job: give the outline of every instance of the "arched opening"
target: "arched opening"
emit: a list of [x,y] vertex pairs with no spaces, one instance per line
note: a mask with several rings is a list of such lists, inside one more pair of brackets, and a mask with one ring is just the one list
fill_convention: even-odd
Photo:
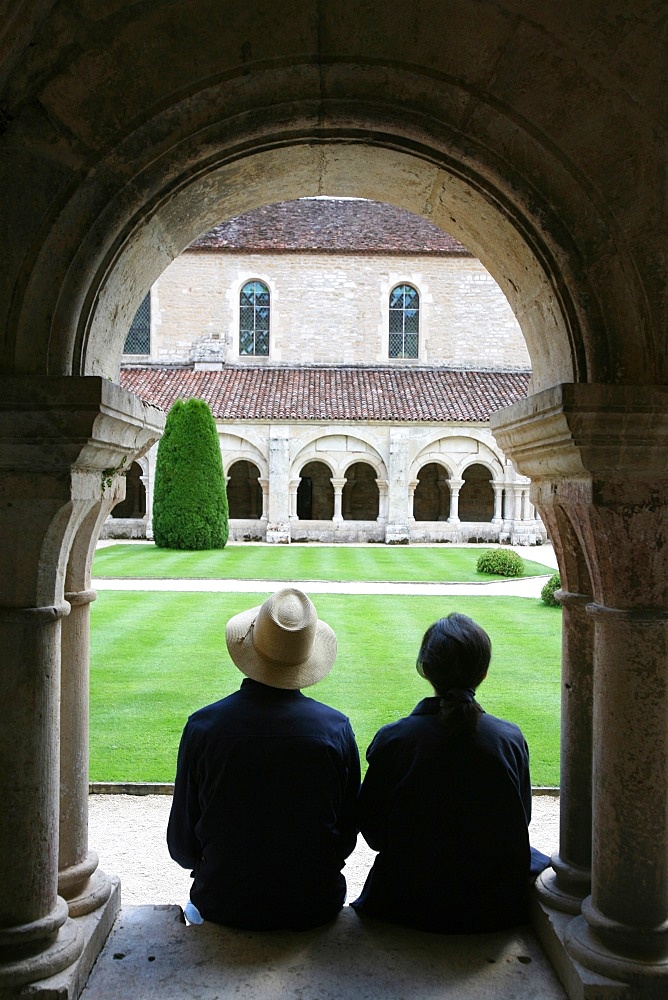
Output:
[[331,520],[334,513],[334,491],[331,481],[331,471],[328,466],[321,462],[313,461],[306,464],[300,472],[300,481],[297,491],[297,515],[300,520]]
[[428,463],[419,470],[418,477],[418,484],[415,490],[414,499],[413,514],[416,521],[443,521],[448,519],[450,506],[450,488],[448,484],[448,473],[446,469],[437,463]]
[[[42,37],[58,43],[35,45],[27,71],[21,47],[30,34],[29,22],[10,51],[6,140],[26,157],[6,176],[5,229],[15,234],[3,268],[7,373],[115,378],[125,327],[159,272],[196,234],[260,201],[326,192],[381,196],[430,217],[469,245],[504,287],[527,337],[534,370],[533,392],[564,383],[587,383],[587,417],[603,417],[616,389],[662,383],[659,198],[662,158],[657,93],[611,51],[652,55],[656,13],[637,19],[632,28],[617,9],[598,30],[586,11],[578,26],[537,11],[529,18],[503,4],[486,23],[485,46],[472,46],[471,18],[481,13],[461,3],[440,18],[435,8],[416,22],[415,34],[394,40],[397,11],[388,7],[386,25],[371,8],[358,11],[354,30],[337,8],[305,9],[296,32],[290,19],[274,19],[275,31],[252,30],[256,11],[251,3],[233,32],[211,31],[209,3],[193,18],[190,4],[163,5],[176,20],[155,20],[159,5],[135,5],[112,25],[77,17],[53,23],[44,4],[38,22]],[[602,907],[596,934],[632,953],[638,929],[618,924],[631,913],[646,929],[665,921],[665,878],[646,879],[647,871],[665,872],[665,843],[647,819],[657,812],[648,777],[637,783],[637,759],[652,751],[665,788],[664,732],[646,720],[665,719],[665,704],[642,701],[660,689],[659,639],[645,638],[660,626],[662,564],[652,552],[645,591],[629,569],[630,553],[615,559],[615,525],[600,506],[585,532],[576,499],[544,489],[544,504],[573,503],[574,532],[586,551],[596,589],[599,720],[619,719],[597,760],[598,788],[594,917]],[[20,579],[7,581],[13,605],[52,612],[61,603],[70,536],[51,546],[52,527],[28,516],[36,541],[5,564],[22,566]],[[26,848],[20,857],[8,847],[6,898],[18,897],[24,885],[45,887],[34,907],[23,908],[22,919],[44,918],[53,895],[54,839],[31,837],[26,823],[16,829]],[[644,687],[630,673],[621,697],[612,686],[625,664],[613,659],[615,628],[625,628],[625,649],[642,648]],[[53,758],[54,741],[38,740],[53,724],[53,715],[26,712],[26,760]],[[31,828],[50,833],[56,813],[51,794],[59,775],[23,783],[42,792]],[[527,88],[527,78],[548,46],[551,68],[545,88]],[[576,463],[559,464],[553,453],[538,468],[566,480]],[[640,413],[640,400],[629,393],[615,411],[631,418]],[[586,603],[593,588],[573,576],[567,589]],[[59,676],[43,652],[34,683]],[[133,39],[151,37],[154,44],[139,67]],[[636,137],[637,156],[615,156],[627,135]],[[617,470],[632,477],[641,468],[623,453]],[[588,861],[565,857],[564,871],[577,875]],[[644,525],[622,543],[657,537]],[[188,18],[192,49],[182,44],[181,16]],[[8,670],[35,704],[37,690]],[[69,388],[83,403],[87,379]],[[569,631],[573,643],[584,634],[583,619]],[[636,498],[612,511],[628,517]],[[655,423],[640,449],[658,441]],[[590,110],[576,129],[576,105]],[[128,454],[135,437],[117,433]],[[255,40],[251,61],[238,57]],[[433,45],[447,27],[448,46]],[[572,663],[587,662],[573,647]],[[537,449],[549,435],[540,428]],[[17,818],[28,815],[25,797]],[[609,27],[617,14],[623,30]]]
[[146,501],[146,490],[142,478],[142,470],[138,462],[133,462],[126,475],[126,494],[125,499],[114,507],[110,516],[115,519],[139,519],[145,517],[147,508]]
[[262,511],[262,490],[259,481],[260,472],[255,464],[245,460],[240,460],[233,463],[228,470],[227,492],[229,513],[229,518],[248,519],[260,519]]
[[491,522],[494,512],[494,493],[491,483],[491,475],[489,469],[478,462],[467,467],[463,474],[464,483],[461,488],[459,498],[459,516],[462,521],[477,522]]
[[350,466],[346,471],[346,481],[342,493],[342,514],[344,520],[376,521],[379,511],[379,492],[376,480],[377,476],[376,470],[369,463],[357,462]]

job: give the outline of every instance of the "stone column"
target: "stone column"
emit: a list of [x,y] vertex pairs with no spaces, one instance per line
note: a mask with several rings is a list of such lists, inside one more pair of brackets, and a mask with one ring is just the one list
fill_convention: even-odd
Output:
[[342,509],[342,492],[346,482],[346,478],[331,478],[330,481],[334,490],[334,505],[333,522],[343,522]]
[[377,519],[378,523],[385,523],[387,520],[388,486],[387,480],[376,479],[376,483],[379,491],[379,511]]
[[301,480],[300,478],[290,480],[289,485],[289,520],[298,520],[298,491]]
[[268,515],[268,495],[269,483],[268,479],[260,478],[257,480],[262,490],[262,504],[261,521],[267,521]]
[[491,523],[498,525],[503,524],[503,492],[504,488],[503,484],[493,483],[494,499],[494,510]]
[[[498,441],[524,474],[531,476],[551,502],[567,516],[587,563],[593,600],[586,608],[594,623],[592,835],[592,890],[582,903],[582,913],[565,924],[553,918],[537,927],[564,980],[583,991],[591,970],[605,978],[598,984],[596,997],[622,997],[637,1000],[658,1000],[668,993],[668,674],[668,400],[661,390],[651,386],[563,385],[547,390],[496,415],[492,422]],[[580,608],[575,615],[583,630]],[[540,513],[546,514],[534,493]]]
[[62,971],[81,987],[115,915],[119,894],[103,919],[96,921],[97,933],[70,919],[66,901],[57,894],[59,815],[61,618],[71,610],[64,598],[64,581],[71,546],[84,520],[101,499],[110,479],[155,439],[165,419],[159,411],[145,405],[104,378],[5,378],[0,395],[0,520],[4,527],[0,554],[0,641],[3,651],[3,683],[10,694],[0,706],[0,849],[4,863],[0,891],[0,995],[14,994],[20,988]]
[[388,504],[388,516],[385,535],[386,544],[408,544],[410,539],[408,519],[408,499],[409,493],[407,476],[409,465],[408,461],[409,429],[400,427],[391,427],[389,431]]
[[[60,667],[60,619],[70,611],[63,600],[48,605],[35,603],[18,594],[2,594],[4,606],[0,610],[0,641],[3,651],[2,687],[12,695],[2,699],[0,734],[0,846],[4,863],[0,894],[0,992],[18,990],[21,986],[59,973],[77,961],[85,945],[80,930],[68,916],[67,903],[57,894],[58,806],[58,690]],[[31,505],[26,480],[14,482],[20,489],[14,494],[1,491],[26,513]],[[21,599],[22,606],[6,606],[10,597]],[[8,566],[3,566],[3,580],[11,579]],[[32,530],[40,530],[33,520]]]
[[267,530],[266,539],[268,543],[290,543],[290,511],[289,507],[290,487],[289,480],[290,466],[289,443],[289,430],[285,425],[270,426],[269,435],[269,488]]
[[459,478],[458,479],[450,478],[450,512],[447,520],[450,523],[459,523],[460,521],[458,509],[460,490],[464,484],[464,480]]
[[415,492],[419,484],[419,480],[411,480],[408,484],[408,517],[407,519],[409,524],[415,524],[414,509],[414,502]]
[[547,905],[565,913],[578,914],[583,900],[591,889],[593,694],[594,629],[586,607],[591,601],[591,583],[584,554],[567,513],[555,503],[551,484],[536,484],[533,488],[549,527],[560,569],[562,588],[555,596],[562,606],[561,744],[560,773],[560,830],[559,849],[552,857],[552,868],[543,873],[536,883],[538,892]]
[[61,642],[60,755],[60,799],[58,892],[67,900],[70,916],[77,917],[94,911],[105,903],[111,893],[111,883],[108,877],[98,870],[98,855],[88,849],[89,722],[90,605],[97,595],[90,585],[90,574],[97,538],[109,511],[122,500],[125,490],[125,478],[117,475],[111,484],[105,488],[103,500],[95,506],[83,521],[72,543],[66,575],[66,598],[71,607],[70,615],[63,620]]

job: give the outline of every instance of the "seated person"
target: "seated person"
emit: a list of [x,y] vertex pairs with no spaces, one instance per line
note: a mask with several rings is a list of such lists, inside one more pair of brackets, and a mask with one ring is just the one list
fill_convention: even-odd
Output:
[[418,672],[433,686],[436,696],[423,699],[408,717],[385,726],[375,735],[367,754],[369,765],[360,794],[360,829],[368,844],[379,852],[358,899],[351,904],[358,912],[426,930],[450,933],[473,933],[500,930],[525,921],[529,881],[550,863],[546,856],[530,848],[528,830],[531,813],[531,791],[528,748],[518,726],[485,713],[475,699],[475,690],[486,677],[491,656],[491,642],[485,631],[465,615],[453,613],[430,626],[423,639],[417,661]]
[[299,689],[315,684],[329,672],[336,658],[337,640],[330,626],[318,619],[315,607],[305,594],[294,588],[283,588],[258,607],[232,617],[226,628],[227,649],[234,663],[246,676],[237,692],[194,713],[187,721],[179,748],[174,796],[167,833],[170,854],[181,866],[192,869],[193,882],[185,917],[195,924],[203,919],[246,929],[305,929],[333,920],[345,901],[346,883],[341,871],[357,840],[356,805],[360,780],[359,755],[349,720],[338,711],[303,695]]

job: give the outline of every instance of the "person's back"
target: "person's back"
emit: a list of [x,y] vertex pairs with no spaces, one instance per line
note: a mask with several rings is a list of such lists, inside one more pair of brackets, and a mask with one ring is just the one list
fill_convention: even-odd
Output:
[[526,813],[516,779],[524,769],[516,758],[522,755],[524,741],[518,728],[492,716],[482,715],[475,732],[455,741],[449,739],[438,720],[439,698],[429,698],[418,704],[413,715],[381,729],[368,751],[369,768],[360,799],[360,828],[369,845],[380,852],[356,906],[359,910],[421,928],[445,932],[469,932],[501,929],[524,920],[526,887],[530,860]]
[[[359,758],[350,723],[340,712],[304,696],[298,688],[314,682],[327,672],[335,655],[335,641],[314,671],[309,672],[292,636],[265,632],[260,608],[231,620],[226,634],[231,657],[247,675],[238,692],[194,713],[188,720],[180,746],[174,800],[167,833],[170,853],[179,864],[194,869],[191,901],[204,919],[239,927],[258,929],[312,927],[334,918],[345,900],[345,882],[341,870],[356,841],[356,799],[359,786]],[[308,597],[290,589],[274,596],[273,613],[284,627],[287,609],[297,618]],[[334,639],[326,624],[317,622],[321,639]],[[266,655],[270,650],[282,659],[282,665]],[[285,644],[283,654],[276,647],[276,642]]]
[[[498,930],[526,920],[526,896],[532,861],[527,829],[532,809],[527,747],[519,727],[484,713],[474,698],[474,689],[485,677],[492,649],[485,632],[464,616],[452,615],[427,630],[417,667],[437,690],[436,696],[422,700],[410,716],[380,729],[367,752],[369,766],[360,795],[360,830],[370,846],[379,852],[359,899],[352,904],[359,912],[434,931],[460,933]],[[544,867],[549,859],[536,853],[536,862]]]

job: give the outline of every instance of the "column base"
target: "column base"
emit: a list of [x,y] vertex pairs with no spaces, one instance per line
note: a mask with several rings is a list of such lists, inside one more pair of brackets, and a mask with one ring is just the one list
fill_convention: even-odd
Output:
[[591,885],[590,872],[584,869],[577,869],[573,866],[566,865],[557,857],[553,857],[552,861],[554,869],[547,869],[540,874],[535,884],[535,891],[548,907],[556,909],[573,916],[580,915],[582,902],[591,892]]
[[120,881],[113,875],[109,880],[109,894],[105,903],[87,915],[74,920],[68,919],[60,932],[75,935],[79,951],[62,970],[45,978],[37,979],[33,976],[28,982],[11,986],[3,983],[0,972],[0,1000],[77,1000],[87,982],[88,977],[120,910]]
[[650,1000],[663,1000],[668,994],[668,957],[661,958],[624,955],[612,951],[599,938],[584,917],[580,916],[574,919],[568,927],[565,943],[568,950],[579,962],[598,973],[628,981],[634,990],[629,996]]
[[408,545],[410,542],[410,532],[408,524],[387,523],[385,531],[385,543],[391,545]]
[[[576,955],[571,942],[574,931],[584,924],[588,931],[588,926],[582,917],[573,917],[566,913],[548,906],[542,896],[534,892],[531,899],[531,922],[538,938],[571,1000],[665,1000],[668,981],[660,963],[653,966],[649,963],[635,963],[610,955],[613,961],[597,968],[589,960],[590,954],[586,946]],[[638,976],[639,968],[633,969],[636,964],[644,970],[644,974]],[[587,965],[580,959],[581,954],[587,956]]]
[[60,871],[58,878],[58,892],[67,900],[70,917],[80,917],[93,911],[103,904],[109,896],[111,891],[111,883],[109,878],[105,873],[98,870],[98,856],[92,850],[81,864]]
[[289,525],[281,524],[268,524],[266,534],[266,542],[274,544],[290,544],[291,540],[291,530]]

